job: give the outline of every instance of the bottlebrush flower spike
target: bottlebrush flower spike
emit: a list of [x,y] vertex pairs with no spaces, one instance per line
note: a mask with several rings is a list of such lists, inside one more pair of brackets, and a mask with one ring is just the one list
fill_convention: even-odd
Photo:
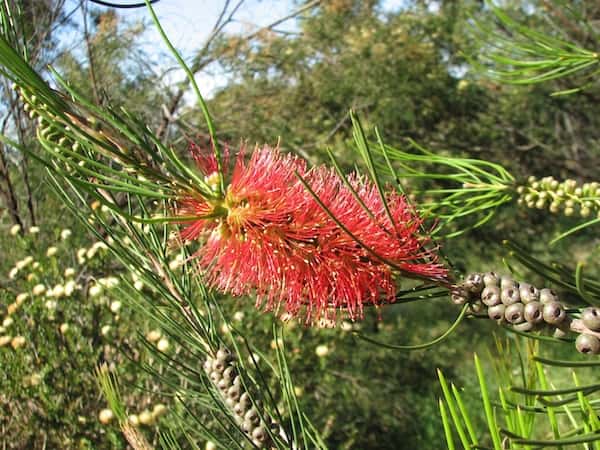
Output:
[[[246,164],[243,151],[237,157],[224,198],[216,202],[190,194],[179,199],[177,215],[198,216],[197,220],[182,224],[181,238],[185,241],[201,240],[203,244],[195,256],[208,285],[222,292],[238,296],[255,293],[258,306],[295,316],[304,314],[308,322],[333,318],[336,309],[344,309],[351,319],[362,318],[364,305],[388,303],[395,300],[397,275],[401,274],[444,281],[448,271],[437,262],[437,255],[426,248],[427,238],[420,236],[419,231],[422,221],[403,196],[394,191],[385,194],[393,222],[389,218],[376,186],[356,174],[349,176],[349,182],[372,214],[365,210],[334,170],[321,166],[308,169],[305,161],[293,155],[284,155],[276,148],[265,146],[256,148]],[[216,163],[196,155],[196,159],[208,182],[216,178]],[[298,178],[297,174],[305,180],[320,200],[348,231],[344,231],[319,204]],[[348,232],[371,250],[367,251]]]

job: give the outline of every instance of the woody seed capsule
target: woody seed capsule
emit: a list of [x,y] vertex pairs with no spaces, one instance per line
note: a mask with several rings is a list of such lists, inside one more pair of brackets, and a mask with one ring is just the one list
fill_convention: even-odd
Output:
[[467,290],[473,293],[478,294],[481,292],[484,286],[483,279],[482,275],[478,273],[472,273],[468,275],[463,284]]
[[488,316],[493,320],[497,321],[501,321],[504,319],[504,315],[505,311],[506,308],[504,304],[497,304],[499,305],[492,306],[488,308]]
[[245,413],[244,417],[245,421],[249,421],[255,425],[257,425],[260,421],[260,417],[257,411],[254,407],[252,407]]
[[503,290],[509,288],[518,289],[518,283],[510,277],[508,276],[502,276],[500,280],[500,288]]
[[600,353],[600,340],[596,336],[585,334],[580,334],[576,341],[576,347],[579,352],[586,354],[596,354]]
[[520,302],[520,297],[518,288],[516,287],[506,287],[502,289],[500,298],[503,304],[507,305],[511,305]]
[[558,302],[553,302],[549,303],[546,303],[543,308],[543,317],[546,322],[553,325],[557,325],[561,323],[566,317],[566,313],[562,305]]
[[557,302],[558,300],[558,296],[554,290],[547,288],[545,288],[540,291],[540,302],[546,304],[546,303]]
[[485,286],[498,286],[500,278],[499,277],[495,272],[488,272],[483,275],[483,281]]
[[507,321],[513,324],[518,324],[524,322],[524,305],[520,303],[515,303],[506,307],[505,312],[505,317]]
[[236,385],[229,387],[228,391],[227,392],[227,396],[237,401],[239,400],[242,393],[240,386],[234,386]]
[[494,306],[501,303],[500,294],[501,294],[500,289],[496,286],[486,286],[483,290],[481,295],[481,299],[484,304],[488,306]]
[[600,309],[595,307],[588,307],[583,310],[581,317],[584,325],[589,329],[595,331],[600,331]]
[[524,310],[524,317],[526,321],[535,324],[543,322],[543,305],[539,302],[534,301],[525,305]]
[[522,303],[527,303],[525,304],[539,300],[539,290],[535,287],[529,284],[525,283],[521,283],[519,288],[519,292]]

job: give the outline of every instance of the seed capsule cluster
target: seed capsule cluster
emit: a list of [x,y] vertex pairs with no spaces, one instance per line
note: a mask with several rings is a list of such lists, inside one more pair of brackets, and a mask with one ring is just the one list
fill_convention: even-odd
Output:
[[589,307],[582,310],[580,318],[574,320],[573,328],[580,333],[576,341],[576,347],[579,352],[586,354],[600,354],[600,308],[594,307]]
[[574,180],[568,179],[560,183],[552,177],[545,177],[539,180],[534,177],[530,177],[525,185],[521,186],[516,190],[519,194],[518,202],[525,205],[530,208],[547,209],[553,213],[557,213],[561,212],[566,216],[572,216],[576,214],[584,218],[596,215],[600,218],[600,184],[596,182],[579,184]]
[[264,414],[263,418],[256,407],[260,408],[261,402],[257,399],[253,403],[249,393],[245,390],[237,371],[235,359],[229,350],[223,347],[217,351],[215,359],[208,356],[204,364],[204,369],[223,397],[227,406],[232,410],[239,425],[257,447],[262,448],[271,448],[273,443],[267,430],[268,426],[274,436],[280,434],[280,425],[271,420],[270,416]]
[[586,354],[600,354],[600,308],[590,307],[583,309],[580,313],[578,319],[569,317],[556,292],[548,288],[539,289],[532,285],[524,282],[517,282],[509,276],[501,276],[492,271],[485,273],[471,273],[453,289],[451,296],[452,301],[456,304],[462,305],[469,303],[472,313],[480,313],[486,311],[489,318],[498,322],[510,324],[515,330],[526,332],[545,329],[552,331],[555,337],[564,337],[571,331],[579,334],[576,340],[576,349],[580,352]]

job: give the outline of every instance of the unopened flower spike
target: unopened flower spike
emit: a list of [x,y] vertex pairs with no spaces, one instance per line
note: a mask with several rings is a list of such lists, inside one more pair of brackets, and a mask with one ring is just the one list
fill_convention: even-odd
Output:
[[[321,166],[309,169],[305,161],[295,156],[281,153],[278,148],[264,146],[255,148],[246,163],[243,151],[238,154],[223,197],[216,200],[190,194],[179,199],[176,213],[180,216],[197,216],[198,220],[182,222],[181,238],[185,241],[201,241],[202,245],[194,257],[207,283],[218,291],[238,296],[256,293],[257,306],[294,316],[304,316],[310,324],[322,318],[335,318],[336,310],[343,309],[351,319],[362,318],[364,305],[377,305],[394,302],[398,274],[442,282],[446,280],[447,270],[440,264],[434,251],[426,248],[429,238],[419,235],[422,220],[403,196],[394,191],[385,194],[391,219],[375,185],[355,174],[349,177],[350,189],[334,170]],[[209,158],[195,155],[198,166],[208,181],[214,175],[216,166]],[[368,213],[356,198],[356,194],[368,208]],[[310,187],[310,193],[299,177]]]

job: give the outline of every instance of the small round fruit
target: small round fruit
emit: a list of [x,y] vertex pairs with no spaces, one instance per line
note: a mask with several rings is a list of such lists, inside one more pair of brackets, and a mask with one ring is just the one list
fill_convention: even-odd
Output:
[[482,274],[478,273],[470,273],[463,282],[463,286],[469,291],[473,293],[477,294],[481,292],[484,286]]
[[500,280],[500,288],[503,290],[507,288],[511,288],[518,289],[519,284],[509,276],[502,276]]
[[600,340],[596,336],[585,334],[580,334],[576,341],[576,347],[579,352],[586,354],[600,354]]
[[501,290],[500,298],[502,303],[508,306],[514,304],[519,303],[520,301],[519,289],[516,287],[506,287]]
[[210,373],[210,378],[214,383],[218,383],[218,382],[222,377],[222,376],[221,372],[214,370]]
[[558,297],[557,293],[553,290],[548,288],[545,288],[540,291],[540,302],[545,304],[547,303],[558,302]]
[[469,304],[469,311],[476,314],[482,312],[480,311],[484,310],[484,306],[480,301],[476,301]]
[[222,378],[218,381],[217,386],[221,391],[227,391],[231,386],[231,381],[224,378]]
[[241,417],[243,417],[245,413],[247,410],[248,409],[243,407],[245,406],[243,405],[238,402],[239,403],[235,403],[233,407],[233,410],[235,414]]
[[454,304],[459,305],[463,305],[468,302],[468,297],[462,292],[456,291],[458,292],[453,292],[451,296],[451,300]]
[[600,331],[600,308],[593,307],[589,307],[584,309],[581,315],[582,320],[584,325],[589,329],[595,331]]
[[506,306],[502,304],[499,304],[488,308],[488,315],[492,320],[499,321],[503,321],[504,319],[504,315],[506,307]]
[[500,293],[501,294],[499,287],[495,286],[486,286],[483,290],[481,294],[481,299],[484,304],[488,306],[494,306],[501,303]]
[[231,366],[230,366],[226,368],[223,373],[223,378],[227,380],[233,380],[237,374],[236,375],[236,371],[235,367]]
[[539,291],[536,287],[526,283],[522,283],[519,287],[519,291],[522,302],[526,304],[539,300]]
[[216,359],[219,360],[226,362],[226,363],[231,361],[233,359],[230,350],[224,347],[221,347],[217,352]]
[[248,420],[244,420],[241,426],[244,432],[251,433],[255,426],[256,425],[252,422]]
[[204,362],[203,366],[204,370],[208,375],[212,371],[213,365],[213,360],[210,358],[209,358]]
[[256,408],[252,407],[245,413],[244,418],[245,421],[249,421],[255,425],[257,425],[260,421],[260,417]]
[[495,286],[496,288],[499,284],[500,277],[494,272],[488,272],[483,275],[483,280],[484,284],[486,287],[490,287]]
[[524,310],[524,317],[526,321],[535,324],[543,322],[544,318],[543,317],[543,305],[539,302],[535,301],[529,303],[525,305]]
[[544,321],[552,325],[558,325],[564,321],[566,317],[566,313],[564,307],[558,302],[545,303],[543,309],[543,317]]
[[520,303],[515,303],[506,307],[505,312],[505,317],[508,322],[512,324],[517,324],[521,323],[525,320],[524,317],[524,305]]
[[213,360],[213,370],[218,372],[222,374],[222,373],[228,366],[227,362],[226,362],[223,360],[222,360],[217,359]]
[[237,401],[240,400],[242,393],[240,386],[232,385],[227,391],[227,396]]
[[255,439],[260,442],[264,442],[266,439],[268,435],[264,427],[262,426],[257,426],[252,432],[252,438]]
[[248,393],[247,392],[243,392],[240,396],[239,401],[239,403],[243,405],[246,410],[250,408],[252,406],[252,402],[250,397]]

